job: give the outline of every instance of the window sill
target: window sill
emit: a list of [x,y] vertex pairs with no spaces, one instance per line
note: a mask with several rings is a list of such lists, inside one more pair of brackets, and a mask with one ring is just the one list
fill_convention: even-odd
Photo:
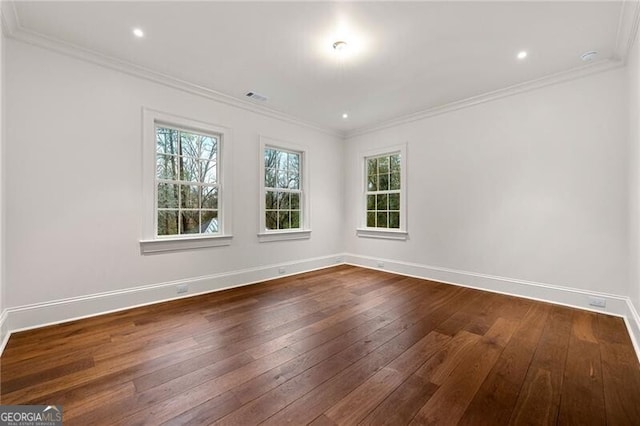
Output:
[[259,242],[266,242],[279,241],[290,240],[309,239],[311,235],[311,230],[278,231],[270,231],[258,233],[258,238]]
[[173,238],[146,240],[140,240],[140,246],[142,254],[148,254],[186,250],[223,246],[231,245],[232,235],[217,235],[215,236],[201,236],[178,238]]
[[408,239],[408,234],[406,231],[398,230],[381,229],[371,228],[357,228],[356,233],[358,237],[371,238],[383,239],[398,240],[403,240],[403,241]]

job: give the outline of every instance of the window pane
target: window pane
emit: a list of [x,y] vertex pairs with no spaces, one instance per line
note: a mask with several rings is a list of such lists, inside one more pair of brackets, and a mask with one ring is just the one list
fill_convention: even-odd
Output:
[[300,228],[300,211],[296,211],[290,211],[291,228]]
[[388,195],[386,194],[378,194],[377,197],[377,202],[376,207],[377,205],[377,210],[387,210],[388,208]]
[[369,191],[377,191],[378,189],[378,176],[376,175],[372,175],[374,176],[368,176],[368,180],[367,189]]
[[156,162],[156,175],[158,179],[177,180],[178,175],[177,170],[178,158],[173,156],[163,155],[157,155]]
[[200,175],[200,170],[199,165],[200,161],[192,158],[184,157],[180,157],[178,158],[180,170],[180,180],[198,182]]
[[218,209],[218,189],[215,187],[202,186],[200,189],[201,193],[201,208],[206,209]]
[[367,210],[375,210],[376,208],[376,196],[374,195],[367,195]]
[[377,220],[376,227],[381,228],[387,228],[388,226],[387,222],[388,216],[387,212],[377,212]]
[[390,212],[389,215],[389,228],[399,228],[400,226],[400,216],[399,212]]
[[281,151],[277,151],[277,159],[278,157],[277,167],[279,170],[283,170],[286,171],[288,167],[288,154],[285,152]]
[[290,212],[288,211],[280,211],[279,214],[279,221],[278,226],[279,224],[279,229],[289,229],[290,227],[290,221],[289,223],[290,217]]
[[213,184],[217,183],[217,165],[215,161],[200,161],[200,169],[199,181],[205,183],[209,183]]
[[391,178],[389,190],[399,190],[400,188],[400,173],[392,173],[390,176]]
[[277,192],[271,191],[267,191],[265,194],[265,209],[269,210],[273,209],[277,209]]
[[273,168],[269,168],[265,169],[265,187],[271,188],[275,188],[276,186],[276,170]]
[[156,152],[159,154],[177,154],[177,142],[178,138],[177,134],[177,130],[170,129],[161,127],[156,127]]
[[277,225],[278,217],[278,212],[273,210],[267,210],[266,213],[265,217],[266,221],[265,222],[267,231],[268,230],[274,230],[278,229],[278,223]]
[[367,174],[368,176],[377,175],[377,158],[367,159]]
[[210,160],[217,160],[217,138],[209,136],[200,135],[198,141],[199,149],[198,156],[203,159]]
[[186,185],[180,185],[181,197],[181,208],[192,208],[196,209],[199,208],[199,194],[200,190],[198,186]]
[[385,191],[389,189],[389,175],[387,174],[382,174],[378,176],[379,182],[379,188],[377,188],[381,191]]
[[158,183],[158,189],[157,208],[178,208],[178,185],[172,184],[162,183]]
[[180,146],[181,150],[180,154],[184,156],[195,157],[199,157],[199,143],[198,145],[199,136],[195,134],[188,132],[180,131]]
[[389,194],[389,210],[399,210],[400,208],[400,194],[395,193],[397,194]]
[[288,170],[296,174],[299,174],[300,156],[300,154],[294,153],[289,153],[288,156]]
[[287,172],[285,171],[278,171],[277,174],[277,180],[278,178],[277,187],[280,188],[288,188]]
[[219,233],[218,212],[216,211],[203,210],[201,213],[201,232],[205,234],[215,233]]
[[291,193],[290,200],[290,208],[294,210],[299,210],[300,208],[300,194],[296,193]]
[[199,233],[200,229],[199,224],[199,211],[182,211],[180,214],[180,234],[190,234]]
[[390,170],[393,174],[395,172],[400,172],[400,154],[396,154],[391,156],[390,157]]
[[386,157],[382,157],[378,158],[378,170],[379,174],[385,174],[389,172],[389,157],[384,156]]
[[376,225],[376,216],[375,212],[367,212],[367,227],[375,227]]
[[280,192],[279,194],[278,192],[278,208],[281,210],[288,210],[290,207],[289,193],[284,192]]
[[275,169],[277,166],[277,151],[273,149],[267,148],[266,147],[264,154],[265,168],[271,168]]
[[158,211],[157,230],[157,235],[174,235],[178,234],[178,210],[170,210],[168,211]]
[[288,175],[288,188],[291,189],[299,189],[299,177],[297,173],[293,172],[289,172]]

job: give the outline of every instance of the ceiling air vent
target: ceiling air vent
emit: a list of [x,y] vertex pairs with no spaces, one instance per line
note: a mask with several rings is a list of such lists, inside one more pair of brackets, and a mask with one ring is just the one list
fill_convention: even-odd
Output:
[[268,100],[269,99],[265,96],[256,92],[248,92],[247,91],[246,96],[254,100],[264,102]]

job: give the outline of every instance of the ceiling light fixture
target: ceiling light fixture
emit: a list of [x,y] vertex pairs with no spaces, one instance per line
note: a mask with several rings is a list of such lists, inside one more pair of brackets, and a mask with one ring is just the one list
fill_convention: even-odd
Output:
[[333,43],[333,49],[338,52],[342,52],[342,51],[346,50],[347,46],[347,42],[343,41],[337,41]]
[[348,118],[348,114],[347,113],[343,113],[342,116],[343,119],[347,119]]
[[138,28],[134,28],[133,30],[133,34],[137,37],[140,38],[144,37],[144,31],[142,29]]
[[528,53],[525,51],[521,51],[517,54],[517,58],[521,60],[525,59],[527,57]]
[[598,53],[597,51],[590,51],[583,53],[580,57],[582,61],[587,62],[593,61],[596,57],[597,57]]

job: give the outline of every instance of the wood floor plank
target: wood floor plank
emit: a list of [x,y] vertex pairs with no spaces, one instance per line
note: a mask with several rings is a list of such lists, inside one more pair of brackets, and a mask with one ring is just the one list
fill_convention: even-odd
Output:
[[539,424],[546,425],[556,424],[563,382],[564,371],[572,326],[571,324],[572,310],[553,305],[550,312],[549,317],[524,382],[510,420],[510,424],[529,424],[532,418]]
[[416,415],[410,424],[457,424],[488,374],[492,368],[517,327],[518,323],[515,321],[498,318],[484,336],[467,352],[465,357]]
[[421,409],[437,390],[438,386],[432,383],[420,376],[413,374],[399,386],[381,403],[364,418],[360,424],[365,425],[406,425],[414,418],[417,412]]
[[603,386],[607,424],[614,425],[640,425],[640,403],[637,398],[640,393],[640,367],[635,354],[629,343],[629,336],[624,334],[621,326],[623,323],[621,319],[607,316],[598,316],[596,333],[599,345],[602,367]]
[[400,385],[423,364],[449,342],[450,337],[439,333],[433,332],[424,337],[383,368],[368,379],[361,385],[324,413],[326,417],[339,424],[352,423],[358,423]]
[[563,382],[558,420],[559,424],[574,425],[599,425],[606,424],[604,393],[600,349],[593,332],[594,324],[597,320],[596,314],[583,311],[574,311],[572,321],[572,331],[569,344]]
[[123,311],[13,334],[0,361],[0,403],[7,404],[63,405],[65,425],[188,424],[251,425],[255,424],[372,425],[440,424],[480,425],[527,424],[577,424],[640,425],[640,367],[624,323],[620,318],[347,265],[342,265],[247,286]]
[[551,306],[543,303],[531,304],[519,326],[464,414],[459,424],[468,426],[483,425],[489,426],[507,424],[512,414],[516,401],[544,328]]

